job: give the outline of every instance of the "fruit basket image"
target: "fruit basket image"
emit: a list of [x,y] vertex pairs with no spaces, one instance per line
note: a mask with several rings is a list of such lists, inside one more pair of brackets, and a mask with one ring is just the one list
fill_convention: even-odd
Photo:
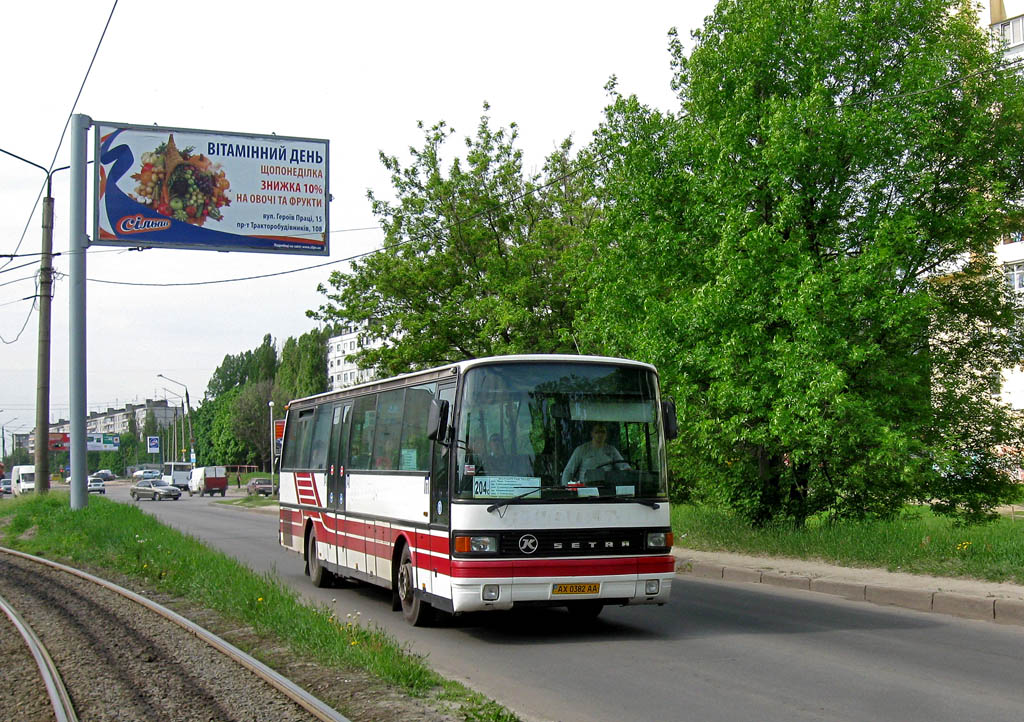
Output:
[[170,134],[166,143],[161,143],[155,150],[142,154],[140,171],[131,176],[137,183],[132,198],[151,207],[159,214],[201,227],[208,219],[219,221],[223,216],[220,209],[231,204],[227,194],[230,184],[221,167],[202,154],[195,154],[191,147],[180,150],[176,147],[173,134]]

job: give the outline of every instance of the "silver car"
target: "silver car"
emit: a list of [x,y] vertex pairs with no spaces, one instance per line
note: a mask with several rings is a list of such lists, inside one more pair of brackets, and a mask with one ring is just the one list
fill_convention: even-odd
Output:
[[144,498],[148,498],[157,501],[167,499],[178,500],[181,494],[180,490],[172,485],[161,479],[153,480],[141,480],[130,488],[130,495],[134,501]]
[[100,476],[90,475],[87,480],[87,489],[88,493],[96,493],[105,494],[105,482]]

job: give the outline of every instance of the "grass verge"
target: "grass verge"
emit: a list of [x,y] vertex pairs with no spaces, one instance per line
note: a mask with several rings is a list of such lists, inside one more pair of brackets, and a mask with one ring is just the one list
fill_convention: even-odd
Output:
[[269,497],[258,495],[218,500],[213,503],[231,506],[237,506],[245,508],[256,508],[277,506],[278,502],[277,497]]
[[997,582],[1004,581],[1024,584],[1024,517],[1016,520],[1006,517],[985,525],[957,526],[951,520],[936,516],[925,507],[909,507],[897,518],[890,520],[846,521],[830,524],[814,518],[803,529],[781,524],[757,529],[725,510],[689,505],[677,505],[672,508],[672,525],[677,545],[704,551],[726,551],[756,555],[791,557],[854,567],[879,567],[894,571],[952,577],[965,577]]
[[163,525],[134,506],[91,497],[85,509],[71,511],[67,492],[54,491],[44,496],[33,495],[0,502],[3,545],[70,564],[110,570],[142,582],[149,588],[190,601],[252,628],[258,634],[274,635],[297,653],[333,667],[362,669],[413,696],[432,698],[448,709],[457,709],[458,716],[474,722],[513,722],[518,719],[511,712],[460,684],[442,678],[382,630],[360,626],[354,619],[338,620],[328,608],[309,606],[271,574],[259,575],[237,561],[176,530]]

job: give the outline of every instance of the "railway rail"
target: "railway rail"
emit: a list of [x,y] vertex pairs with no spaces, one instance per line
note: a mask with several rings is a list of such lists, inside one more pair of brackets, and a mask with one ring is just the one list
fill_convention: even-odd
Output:
[[285,722],[349,722],[346,718],[270,668],[215,635],[149,599],[90,574],[52,561],[0,547],[0,601],[7,618],[0,614],[0,653],[4,653],[5,667],[0,692],[0,718],[33,721],[146,720],[152,721],[194,719],[236,722],[273,719]]

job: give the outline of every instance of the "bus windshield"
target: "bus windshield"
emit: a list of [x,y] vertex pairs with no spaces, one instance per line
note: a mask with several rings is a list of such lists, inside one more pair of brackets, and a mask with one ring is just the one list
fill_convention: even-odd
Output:
[[645,368],[595,363],[565,363],[512,362],[471,368],[466,372],[457,425],[454,498],[486,500],[504,499],[576,501],[667,497],[665,454],[658,421],[657,375]]

